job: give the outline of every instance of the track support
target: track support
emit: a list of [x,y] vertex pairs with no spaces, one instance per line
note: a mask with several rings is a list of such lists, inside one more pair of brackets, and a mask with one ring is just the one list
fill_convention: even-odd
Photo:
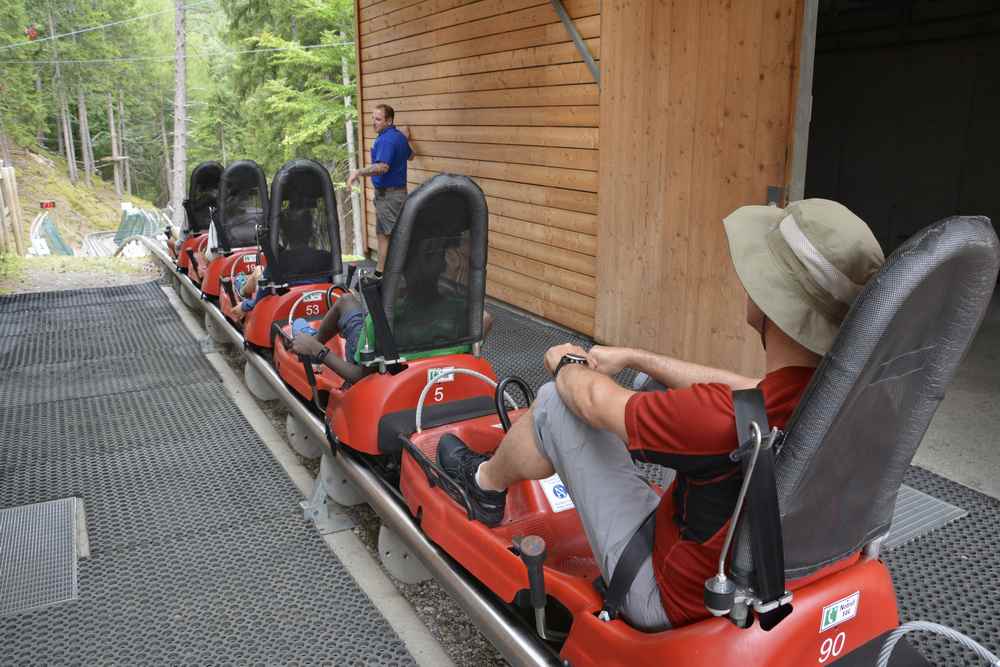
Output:
[[305,424],[292,413],[289,413],[286,418],[286,431],[289,443],[295,451],[303,457],[313,459],[318,458],[324,454],[324,443],[320,442],[313,437]]
[[336,504],[329,500],[326,488],[323,482],[322,475],[318,475],[314,485],[313,493],[310,498],[299,503],[303,511],[303,516],[305,520],[313,522],[319,534],[326,534],[339,532],[353,528],[355,524],[352,518],[343,512]]
[[350,481],[339,460],[334,457],[327,451],[322,457],[319,476],[323,483],[328,496],[338,504],[346,507],[350,507],[366,503],[366,498],[354,483]]
[[431,574],[416,555],[412,553],[407,543],[403,541],[395,531],[381,523],[379,533],[378,544],[379,556],[382,563],[392,576],[403,583],[410,584],[416,584],[431,578]]
[[247,363],[244,367],[244,380],[251,393],[259,400],[264,401],[270,401],[277,400],[279,396],[268,381],[256,368],[253,364]]

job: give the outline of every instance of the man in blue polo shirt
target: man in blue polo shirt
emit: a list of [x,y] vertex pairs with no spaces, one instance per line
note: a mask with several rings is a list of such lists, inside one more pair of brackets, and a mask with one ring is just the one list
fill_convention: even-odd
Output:
[[385,103],[375,106],[372,117],[374,128],[378,135],[371,150],[371,165],[365,168],[351,171],[346,181],[349,189],[359,177],[370,176],[375,190],[376,230],[379,256],[376,275],[382,275],[390,237],[406,197],[407,161],[412,160],[415,154],[409,142],[409,133],[405,128],[401,131],[394,126],[394,109]]

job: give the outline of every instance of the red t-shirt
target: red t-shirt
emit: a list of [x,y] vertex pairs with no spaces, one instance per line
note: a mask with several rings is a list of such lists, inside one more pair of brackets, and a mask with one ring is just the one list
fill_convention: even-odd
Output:
[[[703,601],[703,582],[717,572],[717,564],[742,480],[739,467],[727,458],[737,446],[735,419],[731,389],[724,384],[696,384],[687,389],[637,393],[629,399],[625,412],[628,446],[635,458],[676,469],[677,476],[662,498],[656,515],[653,563],[663,605],[671,624],[675,627],[708,617]],[[785,367],[768,374],[758,386],[762,390],[770,427],[784,428],[815,370],[809,367]]]

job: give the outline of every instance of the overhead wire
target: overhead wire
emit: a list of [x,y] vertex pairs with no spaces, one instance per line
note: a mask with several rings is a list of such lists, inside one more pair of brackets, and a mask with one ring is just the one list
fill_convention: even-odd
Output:
[[[0,51],[16,48],[23,46],[38,44],[44,42],[104,29],[145,19],[175,11],[173,7],[172,8],[130,18],[111,22],[99,25],[37,39],[0,46]],[[184,9],[193,8],[214,2],[217,0],[201,0],[185,5]]]
[[[153,61],[172,61],[176,59],[175,55],[167,56],[143,56],[97,59],[45,60],[0,60],[0,64],[22,64],[43,65],[66,64],[104,64],[120,62]],[[286,47],[275,47],[230,51],[215,52],[184,57],[184,59],[213,57],[297,50],[308,50],[353,45],[354,41],[309,45],[298,45]]]

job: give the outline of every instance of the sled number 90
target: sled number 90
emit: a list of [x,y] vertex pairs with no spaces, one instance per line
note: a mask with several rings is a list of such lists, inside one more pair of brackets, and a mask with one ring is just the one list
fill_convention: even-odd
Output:
[[846,640],[846,632],[840,632],[834,637],[829,637],[823,640],[820,649],[819,664],[826,663],[830,658],[838,656],[843,650]]

